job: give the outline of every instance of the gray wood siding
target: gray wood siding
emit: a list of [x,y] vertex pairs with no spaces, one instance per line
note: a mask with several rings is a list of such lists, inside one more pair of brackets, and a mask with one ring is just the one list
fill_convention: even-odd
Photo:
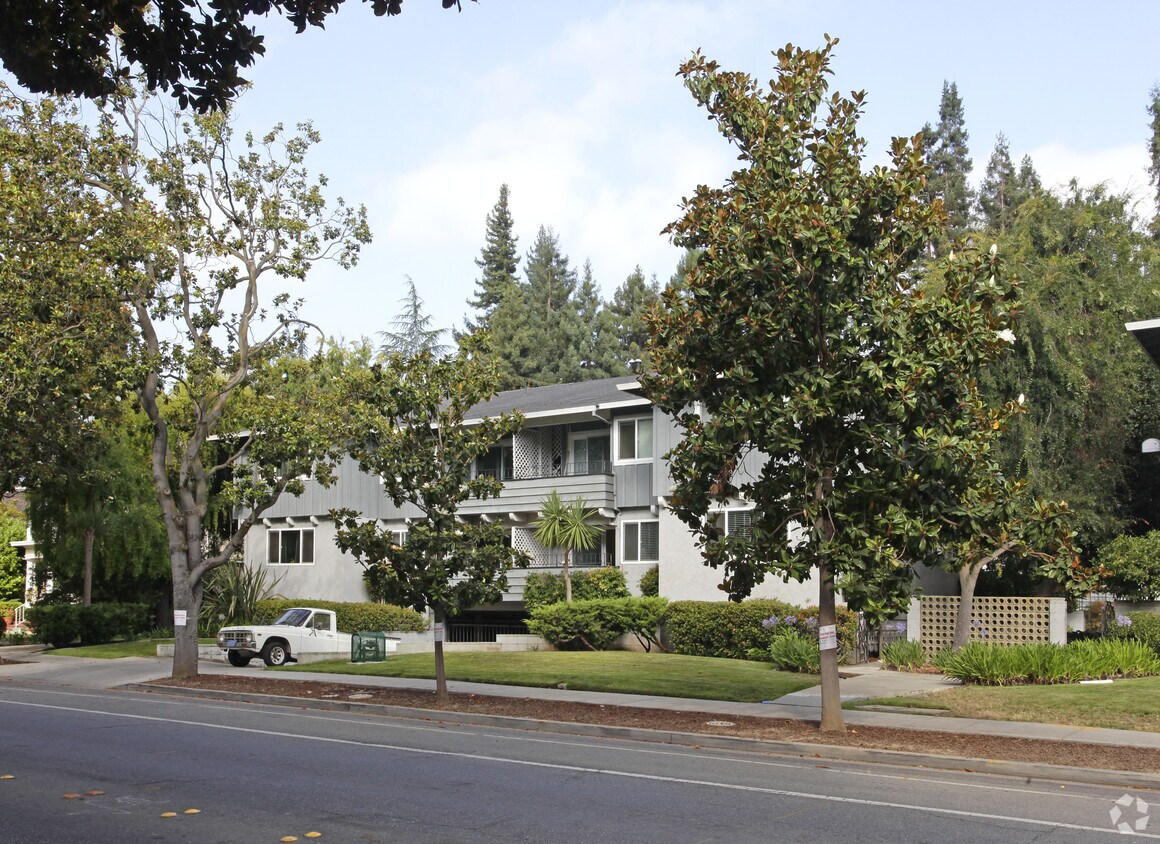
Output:
[[356,510],[369,518],[396,519],[419,516],[419,510],[408,505],[398,509],[385,497],[378,479],[360,470],[356,460],[346,455],[336,468],[336,482],[327,489],[313,479],[307,481],[305,490],[301,496],[282,495],[262,516],[269,519],[292,517],[326,516],[331,509],[347,507]]
[[637,507],[647,507],[654,503],[652,477],[657,460],[642,463],[613,466],[615,481],[615,504],[616,508]]
[[655,457],[652,468],[652,484],[653,494],[660,496],[668,495],[672,488],[672,483],[669,462],[663,457],[683,439],[681,431],[674,418],[654,407],[654,439]]
[[459,506],[459,512],[464,515],[470,515],[490,513],[501,515],[511,512],[538,512],[543,499],[555,489],[566,503],[581,496],[589,508],[610,508],[614,506],[613,475],[575,475],[532,479],[515,479],[506,481],[499,496],[484,500],[470,499]]

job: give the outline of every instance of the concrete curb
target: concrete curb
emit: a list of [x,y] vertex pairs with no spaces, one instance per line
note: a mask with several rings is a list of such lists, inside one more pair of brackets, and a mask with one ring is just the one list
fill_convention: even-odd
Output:
[[281,696],[156,685],[148,683],[132,683],[117,688],[135,691],[183,697],[207,698],[308,709],[394,716],[452,724],[488,726],[572,735],[610,738],[751,752],[773,753],[836,761],[882,764],[930,769],[984,773],[1024,778],[1132,788],[1160,789],[1160,774],[1073,767],[1014,761],[943,756],[879,749],[776,741],[573,722],[557,722],[505,716],[453,712],[348,701]]

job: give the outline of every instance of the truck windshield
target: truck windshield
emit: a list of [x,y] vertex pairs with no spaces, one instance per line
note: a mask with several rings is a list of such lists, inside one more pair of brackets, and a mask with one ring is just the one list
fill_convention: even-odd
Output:
[[311,615],[311,611],[307,609],[298,608],[288,610],[273,623],[279,625],[301,627]]

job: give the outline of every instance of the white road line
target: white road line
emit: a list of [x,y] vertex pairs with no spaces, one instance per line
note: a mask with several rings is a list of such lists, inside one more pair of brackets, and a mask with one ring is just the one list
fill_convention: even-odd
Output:
[[[902,810],[972,819],[1015,823],[1049,828],[1118,835],[1118,830],[1063,822],[875,800],[709,781],[572,765],[512,759],[481,754],[418,748],[388,744],[318,736],[309,736],[277,731],[125,713],[112,713],[104,711],[20,701],[0,700],[0,704],[106,716],[117,718],[165,723],[310,741],[396,751],[420,755],[446,757],[588,774],[606,775],[638,780],[696,786],[852,805]],[[1135,837],[1160,841],[1160,835],[1140,832]]]

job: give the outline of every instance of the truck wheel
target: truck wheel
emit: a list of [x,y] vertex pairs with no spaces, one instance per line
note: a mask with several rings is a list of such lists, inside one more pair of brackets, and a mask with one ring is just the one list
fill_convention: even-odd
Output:
[[242,655],[241,653],[235,650],[227,650],[227,656],[228,662],[235,667],[242,668],[247,667],[250,662],[252,657]]
[[284,665],[289,661],[290,657],[289,647],[285,644],[279,641],[270,641],[264,647],[262,651],[262,658],[266,666],[274,667]]

